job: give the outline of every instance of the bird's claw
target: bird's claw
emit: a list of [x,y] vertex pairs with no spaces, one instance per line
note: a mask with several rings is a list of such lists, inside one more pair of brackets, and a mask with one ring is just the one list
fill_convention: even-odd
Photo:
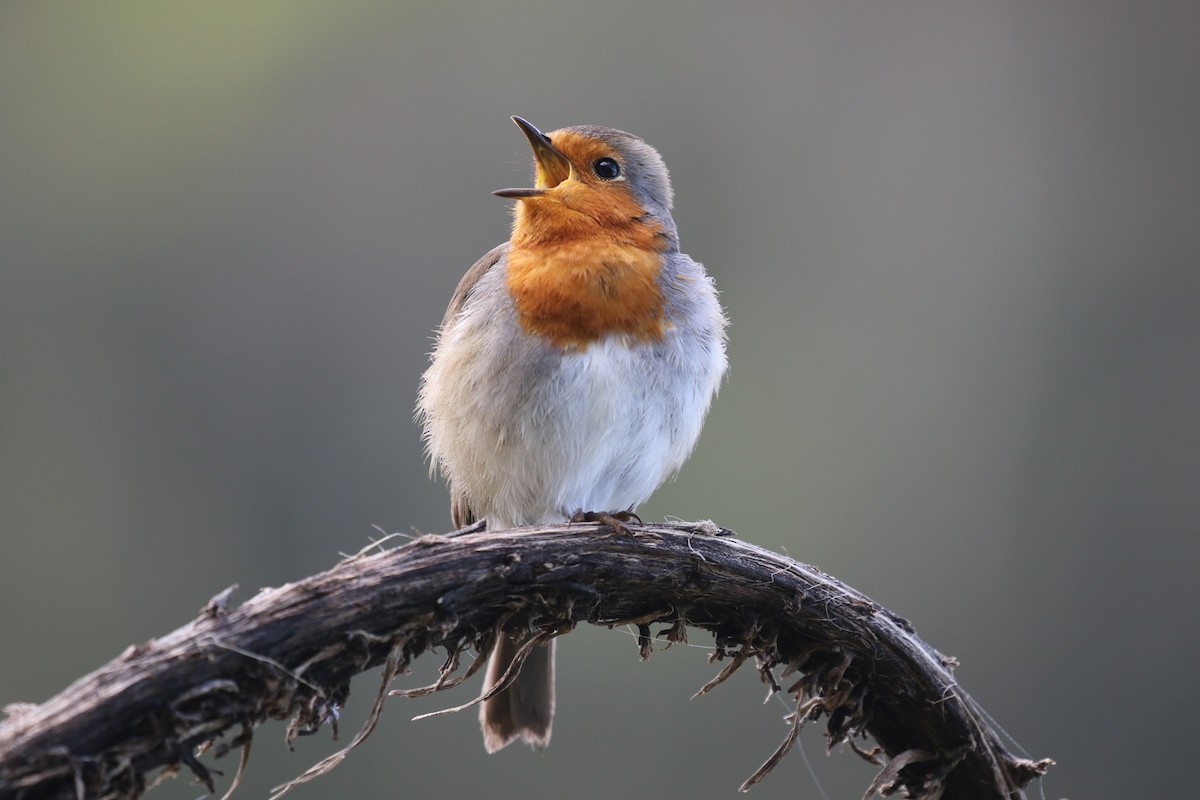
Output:
[[641,518],[631,510],[608,512],[585,511],[577,509],[570,519],[570,524],[591,522],[603,524],[610,529],[613,535],[633,535],[626,524],[635,521],[640,525],[644,524]]

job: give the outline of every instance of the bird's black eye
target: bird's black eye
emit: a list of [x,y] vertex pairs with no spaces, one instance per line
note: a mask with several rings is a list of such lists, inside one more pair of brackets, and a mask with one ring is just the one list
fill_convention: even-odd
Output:
[[613,180],[619,177],[621,173],[620,165],[612,157],[604,157],[597,160],[593,163],[593,170],[596,176],[602,180]]

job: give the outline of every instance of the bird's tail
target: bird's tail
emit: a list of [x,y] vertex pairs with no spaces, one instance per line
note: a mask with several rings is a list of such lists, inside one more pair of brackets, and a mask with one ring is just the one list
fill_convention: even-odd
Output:
[[[536,750],[544,749],[549,743],[555,706],[554,667],[555,641],[551,640],[547,644],[536,646],[529,652],[517,676],[509,686],[483,703],[480,716],[485,748],[490,753],[498,751],[519,737]],[[491,654],[485,681],[485,692],[497,684],[509,668],[519,648],[518,644],[506,636],[501,636]]]

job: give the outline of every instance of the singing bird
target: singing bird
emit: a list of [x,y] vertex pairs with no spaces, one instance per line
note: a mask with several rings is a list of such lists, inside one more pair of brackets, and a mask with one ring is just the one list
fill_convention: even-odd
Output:
[[[545,134],[524,119],[512,117],[533,148],[535,187],[499,190],[494,194],[517,201],[510,240],[485,254],[461,279],[439,328],[430,366],[423,376],[416,409],[431,464],[450,484],[452,522],[459,528],[485,518],[489,529],[597,518],[620,530],[642,502],[681,467],[695,446],[707,412],[726,368],[726,320],[713,282],[699,263],[680,252],[667,169],[658,152],[635,135],[599,126],[568,127]],[[554,641],[530,652],[513,683],[484,702],[480,716],[486,750],[493,753],[519,737],[538,750],[549,743],[554,712]],[[502,636],[491,653],[485,688],[495,687],[513,661],[518,642]]]

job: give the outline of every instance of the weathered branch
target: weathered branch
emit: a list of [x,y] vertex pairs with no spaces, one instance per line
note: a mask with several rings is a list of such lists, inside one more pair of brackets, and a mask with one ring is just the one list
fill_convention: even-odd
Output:
[[[830,743],[874,738],[881,750],[866,754],[883,767],[866,794],[904,792],[916,798],[1014,798],[1052,762],[1021,759],[1007,751],[993,725],[949,673],[953,663],[921,641],[907,622],[823,572],[730,537],[712,524],[633,525],[623,536],[591,524],[424,537],[399,548],[351,557],[325,573],[261,593],[234,608],[221,595],[194,621],[159,639],[135,647],[41,705],[12,707],[0,728],[0,798],[138,797],[146,788],[148,774],[185,768],[212,782],[196,751],[247,749],[255,726],[268,719],[291,719],[289,735],[310,731],[334,719],[355,674],[385,663],[384,686],[416,656],[436,648],[449,654],[435,691],[460,682],[459,655],[468,648],[486,651],[498,630],[528,640],[566,633],[578,622],[637,625],[644,655],[649,653],[653,624],[668,624],[658,635],[682,641],[686,625],[706,629],[715,635],[714,659],[728,662],[705,692],[749,660],[772,688],[789,694],[796,706],[788,739],[743,788],[756,784],[788,750],[802,724],[823,718]],[[369,732],[382,705],[384,691],[360,737]]]

